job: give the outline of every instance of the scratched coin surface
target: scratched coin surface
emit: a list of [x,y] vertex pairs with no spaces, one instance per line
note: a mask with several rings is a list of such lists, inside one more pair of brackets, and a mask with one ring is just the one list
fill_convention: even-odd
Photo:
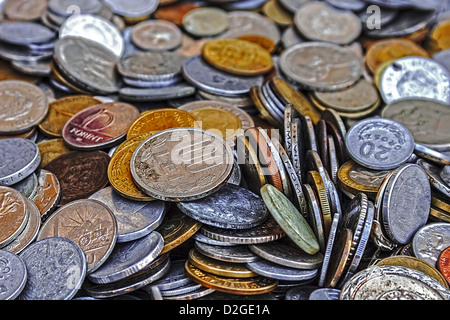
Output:
[[52,214],[45,222],[42,226],[38,235],[37,240],[55,237],[64,237],[70,239],[82,249],[86,256],[87,264],[87,274],[92,273],[100,267],[110,255],[116,243],[117,237],[117,223],[115,217],[110,209],[102,203],[96,200],[85,199],[75,201],[63,206]]
[[116,102],[100,104],[89,107],[79,112],[67,121],[62,131],[62,136],[67,145],[73,149],[88,150],[103,149],[115,144],[125,137],[131,124],[139,117],[140,113],[136,107],[128,103]]
[[368,118],[355,123],[348,131],[345,140],[349,156],[356,162],[361,165],[370,169],[379,170],[385,170],[394,169],[408,160],[414,150],[414,138],[408,129],[401,124],[393,120],[381,118]]
[[85,278],[87,270],[87,264],[85,255],[78,245],[71,240],[64,237],[52,237],[37,241],[26,248],[19,254],[27,266],[28,278],[27,284],[18,298],[20,300],[70,300],[78,291]]
[[131,171],[134,181],[144,192],[157,199],[168,201],[192,200],[204,197],[218,190],[228,179],[232,171],[234,163],[234,157],[230,147],[221,137],[208,131],[197,128],[173,128],[154,134],[137,147],[131,159]]
[[2,290],[0,293],[0,300],[13,300],[21,293],[24,288],[27,281],[27,271],[26,266],[23,260],[16,254],[7,250],[1,249],[0,252],[0,259],[2,268],[0,273],[2,281]]
[[34,84],[23,81],[9,80],[0,82],[0,98],[2,102],[0,106],[0,134],[16,134],[25,132],[31,129],[39,123],[46,115],[48,111],[48,103],[47,98],[43,90]]

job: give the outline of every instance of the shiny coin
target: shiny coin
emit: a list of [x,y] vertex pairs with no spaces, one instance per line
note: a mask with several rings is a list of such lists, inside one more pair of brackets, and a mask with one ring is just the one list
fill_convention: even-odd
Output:
[[48,8],[58,16],[67,17],[71,15],[72,13],[70,6],[75,5],[80,9],[80,13],[87,14],[93,14],[98,13],[101,9],[102,5],[100,0],[48,0]]
[[200,253],[210,258],[222,261],[228,262],[239,263],[243,263],[255,261],[259,258],[251,251],[249,249],[247,245],[239,245],[227,246],[207,244],[199,241],[195,241],[195,249]]
[[84,200],[73,201],[54,212],[45,222],[42,226],[38,235],[37,240],[55,237],[66,237],[76,243],[85,253],[88,264],[87,272],[90,273],[98,269],[105,261],[111,253],[115,245],[117,237],[117,223],[115,217],[109,208],[101,202],[95,200],[83,199]]
[[430,58],[418,57],[405,57],[395,60],[392,64],[388,65],[381,76],[380,83],[380,89],[382,97],[386,104],[399,100],[409,98],[426,98],[436,100],[445,103],[450,103],[450,76],[447,70],[442,66]]
[[311,255],[315,254],[320,250],[318,241],[313,231],[306,220],[286,197],[286,196],[271,185],[267,183],[261,190],[261,195],[268,208],[272,215],[291,239],[304,251]]
[[191,34],[198,37],[202,37],[213,36],[217,35],[227,30],[229,26],[229,20],[228,15],[226,11],[222,9],[213,7],[205,7],[203,8],[196,8],[188,12],[183,16],[182,20],[182,24],[185,30]]
[[187,215],[205,224],[228,229],[247,229],[255,227],[261,224],[268,217],[268,212],[262,199],[258,196],[244,188],[230,184],[226,184],[217,191],[210,195],[201,199],[187,202],[182,201],[177,203],[178,208]]
[[333,244],[329,258],[329,262],[326,273],[324,274],[323,283],[325,287],[329,287],[333,288],[337,286],[339,281],[344,275],[346,263],[351,258],[350,254],[351,248],[353,244],[353,231],[347,228],[343,228],[338,234]]
[[12,188],[4,186],[0,186],[0,205],[1,203],[0,211],[1,215],[0,216],[1,221],[0,225],[1,229],[0,238],[0,247],[3,247],[12,242],[24,229],[29,219],[29,212],[26,200],[18,191]]
[[143,17],[149,15],[154,12],[157,8],[160,1],[156,0],[145,1],[143,0],[134,0],[126,2],[122,0],[105,0],[105,3],[111,7],[112,11],[116,14],[126,17],[134,18],[135,17]]
[[[441,166],[445,166],[450,165],[450,157],[445,154],[425,146],[417,143],[416,142],[415,147],[414,154],[419,157],[428,161],[432,162],[437,165]],[[441,177],[442,179],[442,174]]]
[[309,300],[317,300],[324,301],[339,300],[339,296],[341,291],[340,289],[330,288],[319,288],[310,293],[309,298]]
[[61,189],[59,181],[55,175],[49,171],[41,169],[37,172],[37,189],[36,196],[33,198],[41,216],[43,222],[47,217],[56,207],[59,202],[61,194]]
[[73,149],[88,150],[103,149],[115,144],[126,136],[129,128],[140,115],[139,111],[135,106],[125,103],[114,102],[110,103],[99,104],[85,109],[79,112],[67,121],[62,131],[62,136],[67,145]]
[[139,239],[150,233],[161,225],[165,216],[167,209],[166,204],[161,201],[139,202],[127,199],[119,195],[110,187],[106,187],[89,197],[89,199],[97,200],[108,206],[111,210],[116,218],[118,227],[117,242],[127,242]]
[[48,105],[47,98],[42,89],[35,85],[24,81],[0,81],[0,97],[2,101],[0,116],[0,134],[14,134],[26,132],[38,124],[46,115],[48,111]]
[[439,258],[440,253],[450,245],[450,224],[443,222],[434,222],[423,226],[416,232],[412,240],[412,246],[414,254],[417,258],[421,259],[429,263],[433,266],[435,266]]
[[35,171],[39,165],[41,160],[39,150],[36,144],[30,140],[22,138],[11,138],[7,139],[0,139],[0,150],[3,150],[0,154],[0,185],[5,186],[11,186],[25,179]]
[[406,162],[411,155],[414,149],[414,139],[409,130],[399,123],[389,119],[375,118],[369,118],[358,122],[349,129],[346,136],[346,144],[350,157],[359,164],[370,169],[379,170],[386,170],[393,169]]
[[131,39],[134,44],[143,50],[158,51],[172,50],[180,46],[182,41],[182,34],[180,29],[174,24],[168,21],[160,20],[147,20],[140,23],[133,27],[131,35]]
[[441,174],[441,168],[423,159],[418,159],[417,164],[425,171],[428,176],[429,181],[434,190],[436,190],[446,197],[450,197],[450,186],[442,179]]
[[126,278],[146,268],[155,260],[162,250],[163,246],[163,237],[157,232],[152,232],[145,237],[126,243],[116,244],[108,258],[102,266],[88,276],[89,280],[98,284],[115,282]]
[[[355,53],[350,50],[331,43],[319,42],[308,42],[296,45],[284,50],[280,56],[279,66],[282,72],[290,79],[310,89],[325,90],[336,90],[348,87],[355,83],[360,77],[362,73],[362,69],[361,64]],[[322,68],[316,68],[319,64]]]
[[445,278],[448,283],[450,283],[450,275],[449,271],[450,265],[449,255],[450,253],[450,247],[448,247],[442,251],[439,256],[439,258],[437,262],[437,267],[438,269]]
[[260,46],[247,41],[236,39],[215,39],[207,42],[202,48],[202,57],[208,62],[215,67],[226,72],[239,75],[245,75],[252,76],[266,73],[272,69],[273,63],[271,55]]
[[68,148],[65,144],[63,139],[47,139],[49,140],[44,140],[37,143],[41,157],[40,167],[44,167],[48,163],[59,156],[65,153],[72,151],[72,150]]
[[12,252],[2,249],[0,251],[0,259],[2,262],[3,271],[2,282],[2,291],[0,295],[0,300],[14,300],[21,293],[25,286],[27,281],[27,271],[25,263],[18,255]]
[[72,151],[57,158],[47,164],[42,168],[55,174],[60,184],[61,190],[61,197],[59,205],[64,205],[72,201],[87,198],[94,193],[105,187],[108,182],[107,169],[110,158],[104,151],[92,151],[86,152],[76,151]]
[[265,3],[262,7],[262,12],[268,17],[279,25],[283,27],[285,27],[293,24],[293,17],[292,13],[287,10],[275,0],[270,0]]
[[170,269],[168,273],[161,279],[152,284],[158,287],[160,291],[164,291],[178,288],[185,285],[192,283],[190,279],[186,274],[184,266],[186,260],[182,259],[178,259],[180,260],[171,261]]
[[324,41],[339,44],[348,44],[357,38],[360,34],[362,30],[360,19],[356,15],[351,12],[338,10],[324,2],[311,1],[302,6],[295,14],[294,21],[297,28],[303,36],[314,41]]
[[36,174],[33,171],[33,173],[23,180],[11,186],[13,188],[20,192],[24,197],[28,199],[32,199],[36,196],[37,192],[38,183]]
[[50,237],[52,238],[43,239],[32,244],[23,250],[19,256],[25,263],[28,272],[27,276],[28,280],[26,285],[18,298],[21,300],[70,300],[78,291],[85,278],[87,270],[87,263],[85,255],[81,249],[72,241],[64,237]]
[[[210,132],[195,128],[178,128],[174,129],[168,129],[155,134],[143,142],[134,152],[131,161],[131,172],[134,180],[139,187],[152,197],[167,201],[176,201],[200,199],[218,190],[227,180],[232,170],[234,162],[233,154],[230,148],[222,138]],[[202,159],[197,158],[200,153]],[[166,164],[162,168],[161,164]],[[153,174],[159,171],[157,175]]]

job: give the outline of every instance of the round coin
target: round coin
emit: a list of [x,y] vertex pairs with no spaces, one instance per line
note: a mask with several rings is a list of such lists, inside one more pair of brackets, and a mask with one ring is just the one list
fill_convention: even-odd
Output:
[[131,0],[126,2],[122,0],[105,0],[104,2],[111,8],[114,13],[126,17],[135,18],[148,16],[156,10],[160,1],[156,0]]
[[436,264],[442,251],[448,247],[450,242],[450,223],[442,222],[436,222],[432,223],[429,223],[421,227],[415,234],[412,240],[412,246],[414,254],[417,258],[421,259],[427,262],[433,266],[436,266]]
[[29,216],[29,212],[26,200],[18,191],[12,188],[4,186],[0,186],[0,247],[3,247],[10,243],[20,234],[27,224]]
[[0,300],[14,300],[21,293],[25,286],[27,281],[27,271],[25,263],[22,258],[21,258],[16,254],[7,250],[1,249],[0,252],[0,260],[2,264],[2,290],[0,294]]
[[182,24],[184,29],[191,34],[197,37],[203,37],[214,36],[219,34],[227,30],[229,26],[229,20],[228,16],[227,11],[219,8],[213,7],[202,7],[191,10],[184,15],[182,19]]
[[35,22],[27,21],[3,21],[0,25],[0,39],[4,42],[16,45],[25,45],[33,43],[43,43],[51,40],[55,37],[55,33],[50,29],[43,25]]
[[439,258],[437,262],[437,267],[438,269],[445,278],[449,285],[450,283],[450,246],[440,252]]
[[172,50],[180,46],[182,42],[182,34],[180,28],[171,22],[162,20],[146,20],[134,26],[131,35],[131,40],[135,45],[143,50],[160,51]]

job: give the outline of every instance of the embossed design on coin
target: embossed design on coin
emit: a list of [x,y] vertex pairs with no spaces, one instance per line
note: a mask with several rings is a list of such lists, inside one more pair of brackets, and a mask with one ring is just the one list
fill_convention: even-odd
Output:
[[416,257],[421,259],[435,266],[438,260],[440,253],[446,248],[450,245],[450,224],[443,222],[433,222],[435,223],[430,223],[420,228],[415,234],[412,240],[412,245],[413,251]]
[[17,255],[7,250],[2,249],[0,252],[0,275],[1,283],[0,300],[13,300],[21,293],[25,286],[27,281],[27,271],[26,266],[23,260]]

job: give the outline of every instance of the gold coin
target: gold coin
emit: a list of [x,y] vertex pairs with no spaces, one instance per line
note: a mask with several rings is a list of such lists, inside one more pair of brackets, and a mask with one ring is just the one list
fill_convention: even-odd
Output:
[[254,86],[250,88],[249,94],[255,106],[258,110],[260,114],[260,115],[269,125],[273,127],[278,128],[280,125],[276,119],[270,114],[264,105],[259,96],[261,90],[259,86]]
[[[367,116],[375,112],[378,108],[380,106],[381,100],[378,98],[374,104],[373,104],[368,108],[364,110],[355,112],[345,112],[334,109],[339,115],[341,117],[351,119],[359,119]],[[321,111],[323,111],[330,108],[333,109],[331,106],[325,105],[318,101],[318,99],[312,94],[310,94],[309,97],[311,101],[316,108]]]
[[41,157],[41,162],[40,167],[43,167],[51,161],[55,159],[61,155],[73,151],[65,145],[63,138],[58,138],[56,139],[51,139],[42,141],[37,144]]
[[62,130],[67,121],[73,116],[80,111],[103,102],[89,95],[75,95],[73,96],[69,96],[58,99],[50,103],[48,112],[45,118],[40,123],[38,126],[42,133],[48,136],[58,138],[62,138]]
[[446,222],[450,222],[450,214],[438,208],[432,206],[430,209],[430,211],[429,215],[434,218],[440,221]]
[[194,248],[189,251],[188,260],[191,264],[200,269],[206,272],[219,276],[229,277],[236,278],[246,278],[258,276],[259,275],[250,270],[242,263],[237,263],[221,261],[206,256],[200,253]]
[[437,196],[432,195],[431,200],[431,205],[445,212],[450,214],[450,203],[447,202],[436,197]]
[[270,82],[270,84],[276,95],[282,100],[284,104],[292,104],[295,110],[301,114],[305,116],[309,116],[315,125],[321,118],[321,114],[309,101],[306,96],[305,96],[295,88],[288,83],[284,80],[278,77],[274,77]]
[[205,272],[194,266],[188,261],[186,260],[185,269],[189,277],[190,277],[196,282],[208,288],[223,292],[244,295],[253,295],[266,293],[274,290],[278,284],[278,280],[273,279],[260,276],[249,278],[239,279],[241,278],[232,278],[220,276]]
[[117,146],[117,148],[116,148],[111,156],[111,158],[115,156],[117,153],[123,149],[130,147],[132,144],[134,148],[134,145],[137,144],[137,145],[147,138],[151,136],[157,132],[144,132],[144,133],[134,136],[129,139],[126,140]]
[[216,39],[207,42],[202,48],[202,57],[213,66],[221,70],[235,74],[248,76],[264,74],[272,70],[273,66],[273,61],[269,52],[259,45],[248,41],[237,39]]
[[324,231],[327,239],[331,229],[332,220],[331,207],[328,198],[327,192],[323,181],[319,173],[319,172],[313,170],[308,172],[308,176],[307,178],[308,182],[317,194],[319,202],[321,209]]
[[407,39],[398,38],[396,39],[386,39],[380,40],[372,44],[368,49],[365,56],[365,62],[367,69],[373,74],[378,67],[384,62],[397,59],[408,56],[415,56],[430,57],[427,51],[416,43],[412,41]]
[[196,127],[199,125],[196,123],[197,119],[193,115],[186,111],[176,109],[165,108],[159,109],[147,111],[142,113],[138,119],[131,125],[127,133],[127,139],[142,133],[154,131],[160,131],[171,128],[182,127]]
[[387,257],[381,260],[376,263],[377,266],[400,266],[408,268],[419,271],[428,275],[438,281],[448,289],[449,285],[443,275],[433,266],[427,262],[421,259],[415,257],[403,255],[393,256]]
[[275,50],[276,46],[275,42],[271,39],[268,37],[261,35],[253,35],[249,34],[251,35],[243,35],[238,37],[237,39],[248,41],[259,45],[269,52],[270,53],[271,53]]
[[393,60],[389,60],[382,63],[375,69],[373,77],[373,82],[376,86],[379,90],[380,88],[380,83],[381,77],[388,66],[390,66],[395,60],[394,58]]
[[286,27],[292,25],[294,22],[293,18],[293,14],[292,14],[281,6],[280,5],[277,0],[269,0],[263,5],[262,10],[265,16],[266,16],[282,27]]
[[432,55],[438,51],[448,49],[450,48],[450,20],[444,20],[436,24],[431,33],[427,45],[428,50]]

